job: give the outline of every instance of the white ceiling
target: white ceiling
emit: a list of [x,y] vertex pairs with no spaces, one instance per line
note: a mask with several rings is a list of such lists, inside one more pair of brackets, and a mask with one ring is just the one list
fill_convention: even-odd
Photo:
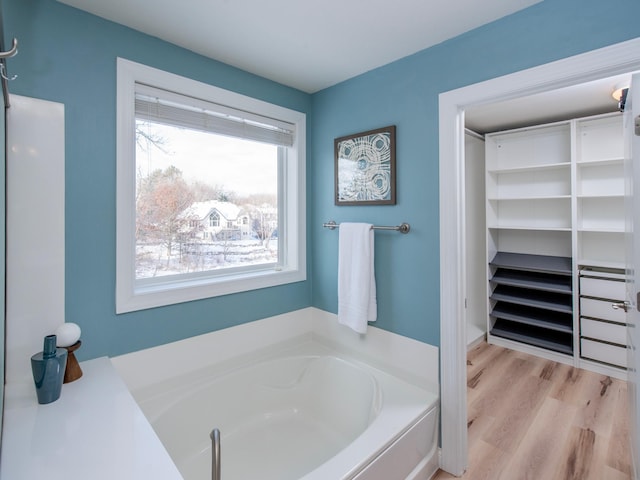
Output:
[[[311,4],[301,0],[128,0],[57,0],[63,3],[162,39],[200,54],[255,74],[309,93],[318,91],[424,49],[532,5],[543,0],[394,0],[322,0]],[[631,76],[625,75],[528,97],[476,107],[465,112],[466,126],[476,132],[483,133],[606,112],[615,110],[618,103],[610,97],[614,86]]]
[[323,0],[314,2],[293,0],[58,0],[66,4],[132,28],[241,69],[309,93],[315,92],[419,51],[537,3],[543,0]]
[[618,103],[612,96],[613,89],[622,84],[629,85],[632,73],[598,80],[534,95],[472,108],[465,111],[465,123],[466,127],[478,133],[486,133],[591,115],[616,111]]

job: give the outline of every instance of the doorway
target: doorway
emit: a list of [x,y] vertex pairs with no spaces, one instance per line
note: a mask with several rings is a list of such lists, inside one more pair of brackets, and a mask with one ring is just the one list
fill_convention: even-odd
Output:
[[439,99],[440,183],[440,250],[441,378],[441,395],[442,443],[441,469],[455,475],[461,475],[467,466],[467,440],[465,300],[467,296],[465,241],[465,197],[464,144],[465,111],[476,107],[538,94],[634,71],[640,70],[640,38],[615,45],[441,94]]

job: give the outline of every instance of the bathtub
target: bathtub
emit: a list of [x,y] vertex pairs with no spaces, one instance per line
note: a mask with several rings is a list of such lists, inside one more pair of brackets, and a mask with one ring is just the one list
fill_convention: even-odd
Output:
[[185,480],[211,479],[211,430],[220,429],[221,457],[222,480],[329,480],[352,479],[364,480],[429,479],[437,469],[437,442],[438,400],[436,394],[316,341],[305,342],[256,356],[213,365],[133,391],[134,396]]

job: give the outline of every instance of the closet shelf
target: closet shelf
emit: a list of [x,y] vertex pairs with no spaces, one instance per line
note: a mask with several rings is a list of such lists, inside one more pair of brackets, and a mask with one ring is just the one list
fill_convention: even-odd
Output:
[[601,227],[603,228],[595,227],[590,227],[586,228],[582,227],[580,227],[576,229],[579,232],[605,233],[618,233],[622,234],[626,232],[625,231],[623,227],[619,228]]
[[568,257],[553,256],[505,252],[497,252],[490,264],[491,266],[536,272],[553,273],[572,276],[572,259]]
[[500,168],[492,168],[487,170],[487,173],[492,174],[513,173],[534,171],[547,170],[562,169],[566,169],[570,168],[571,162],[562,162],[560,163],[556,163],[536,165],[529,165],[516,167]]
[[488,197],[487,200],[492,201],[521,201],[558,200],[570,200],[572,195],[551,195],[547,196],[537,195],[535,196],[529,195],[527,196],[521,196],[499,197]]
[[500,301],[518,305],[543,309],[558,312],[571,314],[573,310],[572,307],[572,296],[569,294],[560,294],[507,286],[499,285],[490,296],[490,300]]
[[550,332],[546,329],[540,329],[534,326],[513,324],[513,322],[501,321],[499,319],[491,330],[491,334],[499,337],[561,353],[569,355],[573,355],[573,350],[572,335],[559,332]]
[[518,230],[541,231],[550,231],[567,232],[571,232],[571,228],[569,227],[540,226],[536,225],[506,225],[502,224],[500,225],[490,225],[487,227],[488,229],[511,230]]
[[528,288],[536,290],[566,294],[572,294],[572,284],[570,276],[562,275],[551,275],[546,273],[527,271],[515,270],[499,268],[490,280],[497,285],[503,285]]
[[556,312],[500,302],[498,302],[492,310],[491,315],[498,319],[502,319],[522,324],[529,325],[569,334],[572,334],[573,330],[572,325],[573,319],[571,314]]
[[585,267],[593,267],[609,269],[619,269],[624,270],[626,265],[622,262],[617,262],[598,259],[583,258],[578,261],[578,268]]
[[612,157],[610,158],[605,158],[593,160],[588,160],[586,161],[582,160],[578,160],[575,164],[579,167],[585,167],[602,165],[606,165],[618,163],[623,163],[625,158],[619,157]]
[[624,193],[619,192],[621,193],[610,193],[588,194],[578,194],[577,193],[576,198],[581,199],[604,199],[609,198],[616,199],[623,198],[625,197]]

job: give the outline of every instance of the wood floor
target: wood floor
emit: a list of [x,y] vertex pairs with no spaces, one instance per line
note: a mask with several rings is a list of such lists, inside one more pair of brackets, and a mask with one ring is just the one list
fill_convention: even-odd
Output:
[[[462,478],[468,480],[615,480],[631,479],[631,461],[628,439],[629,414],[626,382],[482,342],[468,352],[467,369],[469,468]],[[434,480],[457,478],[441,471],[435,475]]]

